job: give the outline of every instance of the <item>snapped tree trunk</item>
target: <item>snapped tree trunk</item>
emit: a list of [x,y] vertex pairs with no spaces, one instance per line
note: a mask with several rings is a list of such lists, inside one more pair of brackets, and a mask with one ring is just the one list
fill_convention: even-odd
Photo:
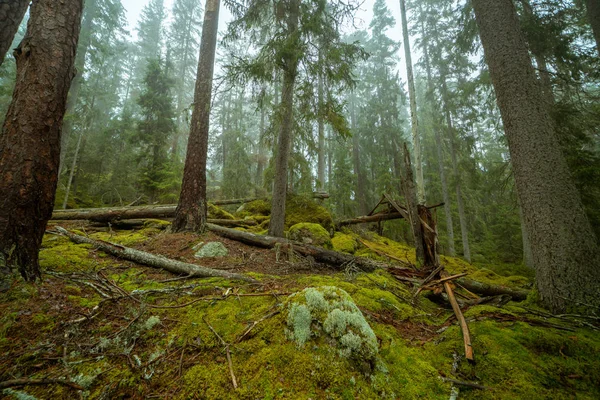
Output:
[[[281,102],[282,112],[282,119],[278,137],[277,151],[275,163],[275,176],[274,181],[270,223],[269,228],[269,235],[277,237],[283,237],[284,232],[285,214],[285,206],[288,177],[288,164],[291,142],[292,142],[293,108],[294,89],[297,72],[298,62],[297,56],[292,49],[288,50],[285,62],[284,78]],[[297,36],[299,12],[299,4],[298,0],[291,0],[289,6],[287,21],[287,32],[291,41],[285,45],[296,48]]]
[[[324,125],[324,121],[322,113],[323,101],[323,75],[319,72],[318,79],[318,166],[317,191],[324,191],[325,177],[325,146]],[[319,62],[321,58],[321,53],[319,51]]]
[[350,100],[351,125],[352,139],[353,170],[356,181],[356,196],[358,203],[358,212],[363,215],[367,214],[369,210],[367,209],[366,198],[365,179],[363,171],[361,170],[360,155],[360,134],[356,126],[355,96],[352,93]]
[[1,66],[21,23],[31,0],[0,0],[0,66]]
[[8,267],[17,266],[24,279],[32,281],[40,277],[38,253],[47,222],[52,214],[57,183],[60,153],[61,128],[64,115],[68,91],[74,75],[74,63],[81,21],[83,0],[38,0],[33,3],[26,35],[16,51],[17,78],[12,100],[0,136],[0,242],[0,264],[5,263]]
[[536,282],[541,302],[553,312],[560,312],[578,306],[593,310],[600,307],[600,256],[597,241],[585,212],[578,192],[561,151],[557,134],[535,74],[519,24],[513,2],[509,0],[497,0],[493,2],[481,0],[472,0],[486,60],[488,64],[507,138],[519,200],[522,208],[527,232],[529,236],[536,273]]
[[416,94],[413,72],[410,46],[406,12],[405,0],[400,0],[400,7],[402,23],[403,39],[405,57],[405,61],[407,73],[407,80],[409,95],[412,134],[413,142],[413,149],[415,162],[417,197],[418,204],[425,204],[425,194],[423,173],[422,164],[422,157],[419,130],[417,113]]
[[218,28],[218,20],[220,4],[220,0],[207,0],[206,2],[195,91],[194,98],[194,107],[193,111],[181,192],[172,229],[176,232],[185,230],[204,231],[207,217],[206,184],[206,167],[208,143],[209,122],[211,106],[212,85]]

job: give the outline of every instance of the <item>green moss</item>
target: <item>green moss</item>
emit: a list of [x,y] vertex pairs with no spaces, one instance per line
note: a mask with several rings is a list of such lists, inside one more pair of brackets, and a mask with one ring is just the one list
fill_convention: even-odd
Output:
[[151,237],[162,232],[160,229],[150,227],[135,231],[129,231],[131,230],[124,231],[102,232],[98,232],[89,236],[92,238],[119,244],[125,246],[132,246],[136,244],[143,243]]
[[350,254],[354,254],[358,246],[356,238],[352,235],[339,232],[335,232],[334,236],[331,240],[332,245],[334,250],[340,252],[348,253]]
[[219,219],[223,219],[232,220],[236,218],[232,215],[232,214],[217,206],[209,202],[207,207],[208,215],[209,218]]
[[40,266],[44,269],[63,272],[86,271],[93,271],[101,266],[101,262],[90,257],[89,250],[90,246],[84,245],[79,245],[69,241],[67,238],[60,238],[59,240],[45,242],[39,254]]
[[144,228],[148,228],[163,229],[171,225],[171,222],[163,220],[155,219],[146,219],[143,224]]
[[243,204],[236,212],[236,216],[243,218],[250,216],[270,216],[271,212],[271,205],[269,200],[263,199],[259,199],[248,203]]
[[313,223],[299,223],[290,227],[288,234],[289,239],[317,246],[319,246],[331,249],[332,247],[331,239],[329,233],[321,225]]
[[55,324],[54,317],[44,313],[37,313],[32,316],[32,321],[36,327],[38,329],[43,332],[48,332],[54,330]]
[[90,298],[72,295],[70,295],[66,298],[73,303],[82,307],[91,308],[96,307],[94,306],[98,305],[101,300],[99,296],[94,296]]
[[332,218],[328,210],[322,206],[319,205],[311,198],[304,196],[289,194],[286,200],[286,213],[285,226],[288,228],[298,223],[307,222],[319,224],[327,231],[332,231],[334,226]]

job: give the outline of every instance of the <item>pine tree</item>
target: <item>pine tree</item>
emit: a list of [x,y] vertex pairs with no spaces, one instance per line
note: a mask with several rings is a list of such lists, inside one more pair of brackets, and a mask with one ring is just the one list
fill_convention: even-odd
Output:
[[554,312],[561,312],[567,309],[582,306],[593,309],[600,306],[597,283],[600,279],[600,261],[598,245],[559,145],[556,130],[538,84],[519,25],[514,6],[511,0],[499,0],[492,3],[479,0],[472,1],[483,46],[506,132],[516,184],[528,234],[533,245],[532,250],[536,274],[536,283],[542,303]]

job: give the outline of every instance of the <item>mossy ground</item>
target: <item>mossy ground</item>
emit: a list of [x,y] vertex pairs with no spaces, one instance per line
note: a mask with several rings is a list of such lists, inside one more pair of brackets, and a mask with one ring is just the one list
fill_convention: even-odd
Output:
[[[40,257],[45,273],[43,283],[32,285],[16,280],[8,292],[0,294],[0,380],[49,377],[70,379],[85,387],[84,399],[168,397],[174,399],[204,398],[209,399],[448,399],[451,385],[441,380],[439,376],[479,382],[491,389],[482,391],[461,387],[460,399],[600,399],[600,336],[597,330],[570,325],[564,330],[546,326],[550,323],[565,327],[565,321],[531,314],[531,304],[511,302],[501,308],[484,304],[466,310],[477,363],[473,366],[461,359],[453,371],[454,356],[463,354],[462,335],[449,310],[421,296],[413,298],[413,290],[382,269],[372,273],[334,273],[317,267],[305,260],[275,260],[274,252],[225,241],[231,253],[224,261],[207,260],[208,266],[246,271],[262,283],[255,285],[218,279],[166,281],[174,277],[163,272],[114,259],[86,245],[75,245],[60,236],[46,235]],[[348,292],[376,334],[379,349],[376,367],[368,374],[321,343],[308,343],[301,349],[285,335],[286,321],[282,306],[291,293],[322,286],[334,286]],[[189,234],[167,234],[153,227],[134,232],[94,233],[90,236],[187,260],[196,242],[217,239],[209,234],[205,237]],[[348,230],[333,240],[334,248],[345,249],[388,262],[387,254],[414,264],[414,249],[371,233],[362,237]],[[514,277],[501,273],[514,267],[488,266],[483,270],[455,258],[441,258],[450,272],[465,272],[487,282],[518,287],[531,285],[531,276]],[[78,398],[73,389],[56,385],[13,389],[42,399]],[[232,365],[239,388],[233,390],[225,348],[211,328],[230,346]],[[118,300],[108,300],[88,283],[107,292]],[[116,285],[132,295],[119,297]],[[95,317],[76,323],[72,322],[84,315]],[[255,321],[260,321],[244,335]]]

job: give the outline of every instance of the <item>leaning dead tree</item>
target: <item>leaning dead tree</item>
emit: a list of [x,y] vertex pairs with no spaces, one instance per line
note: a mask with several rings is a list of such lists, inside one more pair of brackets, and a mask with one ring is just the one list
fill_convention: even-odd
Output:
[[180,275],[185,275],[189,277],[219,277],[228,279],[241,280],[251,282],[257,282],[253,278],[243,275],[200,266],[171,259],[157,255],[105,241],[96,240],[80,235],[75,234],[57,225],[55,229],[58,233],[67,237],[74,242],[80,244],[89,244],[100,250],[118,257],[154,268],[161,269]]

